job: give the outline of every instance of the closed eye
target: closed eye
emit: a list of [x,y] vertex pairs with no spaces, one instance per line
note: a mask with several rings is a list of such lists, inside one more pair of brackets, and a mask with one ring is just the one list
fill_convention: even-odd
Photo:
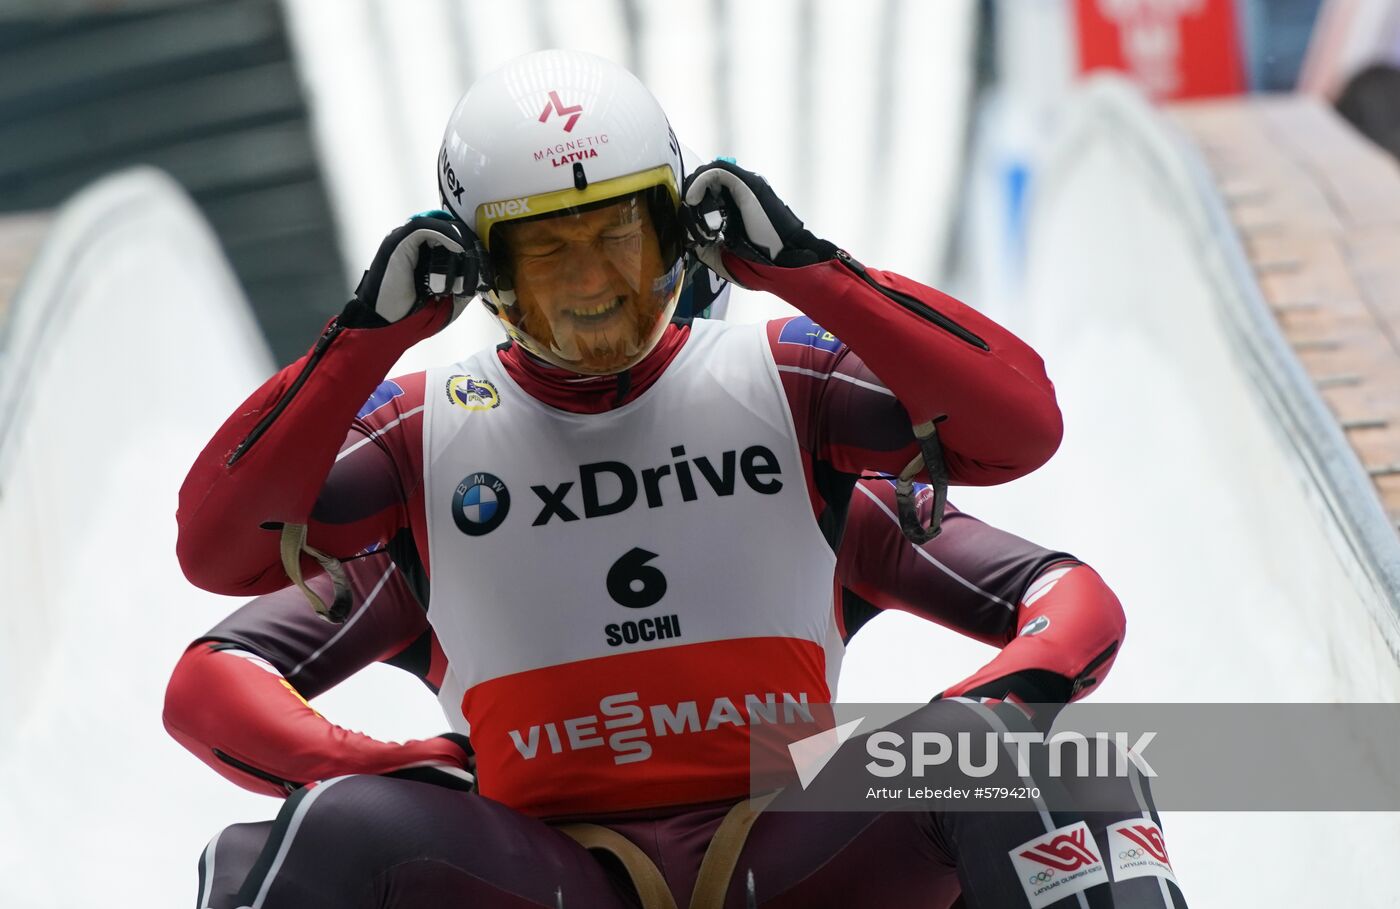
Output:
[[548,246],[532,247],[523,249],[519,251],[519,255],[523,257],[534,258],[541,258],[550,256],[558,253],[564,250],[565,244],[560,243]]
[[606,233],[602,235],[602,239],[607,242],[615,242],[621,240],[627,240],[636,237],[640,232],[640,226],[636,226],[622,231]]

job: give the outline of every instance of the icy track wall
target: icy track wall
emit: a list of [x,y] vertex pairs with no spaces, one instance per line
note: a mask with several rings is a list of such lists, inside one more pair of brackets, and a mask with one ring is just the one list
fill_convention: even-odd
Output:
[[160,715],[164,684],[184,645],[233,605],[184,583],[174,557],[176,490],[192,459],[225,415],[272,370],[268,354],[213,235],[180,189],[161,173],[141,169],[110,177],[85,190],[63,208],[25,276],[0,339],[0,761],[0,905],[25,909],[66,909],[86,905],[185,905],[191,898],[199,849],[222,823],[271,815],[272,801],[211,783],[212,775],[163,734]]
[[1066,414],[1066,443],[1048,467],[1017,487],[1054,512],[1043,535],[1099,564],[1130,610],[1128,643],[1105,695],[1116,699],[1273,701],[1400,700],[1394,581],[1400,547],[1361,468],[1279,333],[1208,176],[1191,145],[1123,84],[1104,80],[1086,89],[1038,181],[1028,242],[1026,332],[1046,356]]
[[[1095,700],[1128,702],[1269,702],[1394,701],[1400,698],[1400,675],[1391,646],[1395,630],[1393,571],[1397,543],[1369,481],[1283,339],[1222,207],[1221,197],[1190,141],[1121,82],[1094,82],[1070,103],[1065,124],[1036,179],[1028,228],[1024,307],[1014,326],[1043,353],[1066,417],[1063,447],[1045,468],[1002,489],[956,490],[958,504],[1029,537],[1072,552],[1098,568],[1124,603],[1129,625],[1122,653]],[[1174,867],[1193,906],[1393,905],[1395,884],[1375,872],[1392,864],[1400,839],[1393,813],[1165,812],[1164,823]],[[1307,866],[1323,873],[1279,873],[1302,841],[1309,844]]]

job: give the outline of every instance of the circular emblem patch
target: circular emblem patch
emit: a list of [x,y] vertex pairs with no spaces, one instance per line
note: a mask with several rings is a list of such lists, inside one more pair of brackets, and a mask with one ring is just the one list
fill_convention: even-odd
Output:
[[500,405],[500,395],[493,383],[467,375],[458,375],[450,378],[447,387],[448,398],[456,405],[470,411],[482,411],[494,409]]
[[1032,636],[1040,633],[1046,630],[1050,625],[1050,619],[1043,615],[1035,618],[1022,629],[1019,636]]
[[492,473],[478,472],[467,476],[455,489],[452,502],[452,514],[457,527],[464,533],[471,536],[485,535],[500,526],[509,512],[510,496],[506,485]]

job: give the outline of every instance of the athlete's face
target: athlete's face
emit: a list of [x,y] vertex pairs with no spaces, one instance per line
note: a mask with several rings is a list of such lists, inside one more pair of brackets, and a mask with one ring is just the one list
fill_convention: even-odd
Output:
[[514,287],[523,318],[523,330],[585,372],[602,373],[620,370],[636,353],[654,327],[658,312],[657,299],[667,270],[648,208],[640,198],[630,197],[602,207],[557,217],[500,226],[508,247]]

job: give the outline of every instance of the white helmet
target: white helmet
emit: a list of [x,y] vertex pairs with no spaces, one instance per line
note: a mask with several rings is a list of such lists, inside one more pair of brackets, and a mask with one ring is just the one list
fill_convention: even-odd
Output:
[[443,206],[475,231],[492,258],[493,272],[487,306],[500,318],[511,338],[535,355],[562,368],[586,374],[612,374],[628,369],[652,350],[669,322],[681,289],[683,238],[678,215],[683,174],[680,147],[658,102],[631,72],[602,58],[575,51],[551,50],[528,54],[479,79],[457,104],[447,125],[437,167]]

